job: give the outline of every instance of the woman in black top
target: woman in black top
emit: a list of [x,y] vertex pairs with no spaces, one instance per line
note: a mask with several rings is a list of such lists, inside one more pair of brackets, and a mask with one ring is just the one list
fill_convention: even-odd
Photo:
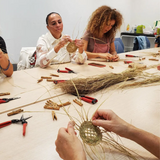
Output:
[[7,52],[6,45],[4,40],[1,36],[0,39],[0,72],[1,72],[7,76],[9,77],[10,76],[13,74],[13,66],[10,62]]

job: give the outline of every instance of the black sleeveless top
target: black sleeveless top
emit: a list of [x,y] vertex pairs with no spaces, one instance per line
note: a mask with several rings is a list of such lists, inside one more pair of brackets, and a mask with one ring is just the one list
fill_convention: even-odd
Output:
[[7,53],[6,45],[4,40],[1,36],[0,38],[0,49],[4,52],[2,53]]

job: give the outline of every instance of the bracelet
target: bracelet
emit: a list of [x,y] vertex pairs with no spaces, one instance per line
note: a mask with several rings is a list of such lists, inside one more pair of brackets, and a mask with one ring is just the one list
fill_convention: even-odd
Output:
[[3,71],[7,71],[9,69],[10,65],[10,61],[8,59],[8,65],[6,69],[3,69],[0,65],[0,67]]

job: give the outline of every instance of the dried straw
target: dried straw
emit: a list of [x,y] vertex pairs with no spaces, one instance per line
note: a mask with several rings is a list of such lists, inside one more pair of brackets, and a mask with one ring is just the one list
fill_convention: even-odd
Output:
[[81,138],[86,152],[88,156],[91,160],[103,160],[107,159],[106,154],[106,153],[110,155],[107,156],[111,156],[112,152],[117,152],[117,153],[122,155],[123,157],[123,159],[128,159],[137,160],[141,158],[144,159],[141,157],[133,151],[127,148],[116,140],[115,140],[115,134],[120,139],[120,137],[112,132],[108,132],[102,128],[100,127],[94,126],[90,120],[89,121],[88,113],[87,115],[84,107],[81,108],[81,111],[75,108],[81,120],[79,120],[77,116],[75,117],[70,115],[69,112],[70,111],[67,111],[65,107],[62,107],[67,115],[70,119],[71,120],[75,122],[75,129],[78,131]]
[[94,77],[84,78],[77,78],[63,82],[58,84],[57,87],[60,87],[64,92],[72,94],[77,94],[77,90],[80,95],[84,94],[88,94],[93,93],[100,90],[111,86],[116,84],[133,78],[137,76],[142,72],[141,70],[133,69],[128,69],[121,73],[112,73],[100,75]]
[[102,140],[102,134],[100,129],[99,128],[99,127],[93,125],[91,121],[84,121],[81,125],[79,129],[81,139],[86,143],[89,145],[95,145],[99,144]]
[[147,75],[143,76],[143,78],[137,81],[127,82],[129,83],[124,83],[120,86],[118,87],[121,89],[126,88],[137,87],[144,86],[155,83],[155,84],[159,85],[157,84],[160,84],[160,75],[156,75],[152,74],[152,76],[145,76]]

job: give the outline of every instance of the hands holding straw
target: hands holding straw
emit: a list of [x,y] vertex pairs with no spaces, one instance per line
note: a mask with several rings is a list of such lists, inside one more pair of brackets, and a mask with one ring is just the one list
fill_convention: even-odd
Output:
[[55,142],[56,146],[56,150],[61,158],[65,160],[86,160],[86,156],[84,151],[82,143],[80,141],[76,135],[74,128],[74,122],[72,121],[71,120],[68,124],[67,128],[60,128],[58,133],[57,140]]
[[[106,130],[110,132],[113,132],[125,138],[127,138],[134,141],[143,147],[157,157],[160,158],[160,154],[159,150],[160,146],[160,137],[158,137],[150,133],[140,129],[126,122],[117,115],[111,110],[103,109],[98,109],[94,114],[92,118],[92,121],[93,125],[102,127]],[[56,149],[62,159],[66,160],[77,160],[81,159],[82,160],[86,160],[86,158],[84,150],[82,145],[75,133],[74,126],[70,121],[67,128],[61,128],[59,131],[57,139],[55,143],[56,145]]]

